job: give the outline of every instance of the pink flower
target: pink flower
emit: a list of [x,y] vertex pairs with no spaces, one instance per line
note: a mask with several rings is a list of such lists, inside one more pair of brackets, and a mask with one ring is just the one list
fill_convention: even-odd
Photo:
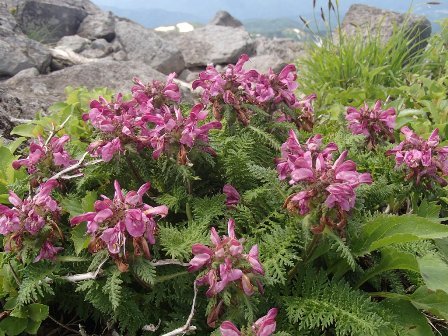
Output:
[[[262,266],[258,259],[258,248],[256,245],[251,248],[249,254],[244,254],[243,239],[237,239],[235,233],[235,222],[231,218],[228,223],[228,236],[220,237],[214,228],[211,229],[210,236],[213,248],[200,244],[194,244],[192,248],[193,258],[190,262],[189,271],[193,272],[206,267],[208,270],[206,274],[197,280],[198,284],[203,285],[208,284],[209,288],[206,295],[210,297],[217,295],[233,283],[237,283],[246,295],[253,295],[253,287],[250,280],[252,276],[264,274]],[[247,267],[243,261],[249,262],[250,267]]]
[[55,255],[63,248],[54,247],[52,243],[56,242],[58,237],[62,238],[58,225],[60,214],[60,209],[57,203],[51,196],[52,191],[59,183],[55,180],[49,180],[39,186],[37,193],[22,200],[19,196],[12,191],[9,192],[9,200],[13,207],[9,208],[0,204],[0,233],[6,237],[5,250],[10,250],[19,253],[23,250],[23,240],[30,239],[37,242],[45,241],[41,247],[39,255],[35,258],[35,262],[44,259],[53,260]]
[[42,246],[39,254],[34,260],[34,262],[38,262],[40,260],[55,260],[55,258],[59,251],[63,250],[63,248],[61,247],[57,247],[53,246],[53,244],[47,240]]
[[95,211],[86,213],[73,217],[70,221],[72,225],[76,225],[82,222],[87,222],[87,232],[102,241],[107,245],[108,249],[111,254],[120,254],[122,249],[125,254],[125,245],[128,238],[131,240],[145,251],[147,246],[140,246],[143,243],[140,238],[144,237],[149,244],[155,244],[155,238],[154,236],[156,228],[155,216],[165,217],[168,212],[168,208],[164,206],[153,207],[147,204],[143,203],[143,197],[150,187],[150,182],[141,186],[138,191],[130,191],[124,194],[118,182],[114,181],[115,194],[112,200],[105,196],[102,196],[103,199],[95,202],[94,207]]
[[241,336],[241,333],[238,329],[232,322],[228,321],[224,321],[221,325],[220,327],[220,331],[222,336]]
[[61,137],[53,136],[47,144],[42,137],[38,137],[37,141],[30,144],[29,155],[26,159],[17,160],[12,163],[13,169],[18,169],[23,166],[27,167],[28,173],[33,174],[45,169],[41,165],[45,165],[53,171],[57,170],[56,167],[62,167],[64,168],[69,166],[76,162],[64,148],[64,146],[70,139],[68,135],[64,135]]
[[147,121],[154,124],[154,128],[145,131],[145,135],[148,137],[150,145],[154,148],[153,158],[158,159],[162,152],[172,153],[173,144],[178,143],[178,148],[177,152],[180,163],[185,164],[187,160],[185,148],[193,148],[195,145],[205,151],[209,151],[208,140],[208,134],[211,129],[221,129],[221,123],[216,121],[198,125],[205,120],[208,113],[202,104],[197,104],[192,109],[188,118],[184,118],[179,108],[175,107],[172,109],[166,106],[162,107],[158,113],[147,117]]
[[[251,329],[254,336],[268,336],[272,335],[275,331],[276,327],[276,323],[275,319],[278,312],[278,308],[273,308],[268,311],[267,315],[260,318],[252,325]],[[232,322],[228,321],[224,321],[220,327],[220,331],[222,336],[239,336],[242,334],[239,330]]]
[[[316,135],[307,141],[305,146],[301,146],[296,138],[295,133],[291,131],[288,139],[282,146],[282,157],[277,160],[277,169],[280,179],[290,178],[289,184],[293,186],[299,186],[304,189],[289,196],[285,202],[285,207],[291,211],[297,211],[302,215],[308,214],[315,207],[321,209],[320,204],[324,203],[328,209],[336,208],[339,222],[338,228],[342,228],[345,222],[345,212],[350,211],[355,205],[356,196],[355,190],[359,185],[372,183],[372,179],[369,173],[360,173],[356,171],[356,164],[350,160],[346,160],[348,152],[344,151],[337,160],[333,162],[332,153],[337,150],[336,144],[330,144],[322,149],[322,136]],[[335,223],[327,220],[323,223]]]
[[405,136],[405,140],[393,149],[386,152],[386,155],[395,154],[396,165],[400,166],[404,164],[410,172],[405,179],[413,179],[418,185],[423,178],[427,182],[434,181],[446,187],[447,183],[444,177],[448,174],[448,146],[443,147],[439,147],[440,140],[437,128],[432,132],[427,141],[424,140],[406,126],[401,129],[401,133]]
[[278,309],[277,308],[273,308],[268,311],[267,315],[262,317],[255,322],[252,327],[252,331],[254,332],[256,336],[268,336],[272,335],[275,331],[276,327],[276,323],[275,319],[277,315],[278,311]]
[[230,184],[226,184],[223,188],[223,191],[226,196],[226,200],[225,205],[226,203],[227,208],[231,208],[237,205],[240,201],[240,195],[236,189],[231,185]]
[[145,104],[149,101],[155,108],[159,108],[163,105],[169,105],[173,103],[179,103],[181,98],[181,94],[178,85],[174,81],[175,76],[176,78],[176,73],[172,73],[168,76],[165,84],[159,81],[154,80],[152,83],[145,84],[138,79],[139,78],[134,78],[135,85],[131,89],[133,96],[139,104]]
[[375,104],[371,110],[367,104],[366,104],[358,110],[352,106],[347,109],[346,119],[349,123],[349,128],[353,134],[359,134],[364,135],[371,146],[375,146],[379,141],[384,140],[394,141],[394,137],[393,133],[395,125],[396,112],[393,107],[383,111],[381,107],[382,103],[379,99]]

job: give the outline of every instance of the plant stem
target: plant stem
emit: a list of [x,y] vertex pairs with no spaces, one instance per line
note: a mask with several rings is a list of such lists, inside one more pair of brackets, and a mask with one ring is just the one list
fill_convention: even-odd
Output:
[[322,235],[320,234],[314,234],[312,241],[311,241],[304,252],[302,260],[300,260],[296,263],[294,267],[288,274],[288,277],[290,281],[294,276],[295,276],[299,269],[301,263],[306,264],[313,253],[317,247],[319,241]]

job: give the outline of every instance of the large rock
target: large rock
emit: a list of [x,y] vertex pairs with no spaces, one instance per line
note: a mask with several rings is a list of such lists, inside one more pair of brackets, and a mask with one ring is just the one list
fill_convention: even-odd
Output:
[[226,64],[235,63],[242,54],[254,55],[255,45],[254,41],[250,36],[248,32],[243,29],[212,25],[207,25],[190,32],[181,34],[174,40],[177,46],[182,52],[187,67],[192,67],[205,66],[211,63],[216,64]]
[[29,0],[18,6],[17,20],[23,32],[31,38],[44,43],[51,43],[56,42],[64,36],[76,34],[81,23],[88,14],[86,10],[81,6],[72,6],[71,2],[61,1]]
[[185,67],[184,59],[181,52],[169,41],[162,40],[154,31],[147,29],[136,23],[129,21],[121,20],[116,23],[115,28],[116,36],[127,54],[128,59],[142,62],[165,74],[172,72],[180,73]]
[[431,34],[431,23],[426,17],[422,16],[403,14],[398,13],[360,4],[354,4],[349,9],[342,22],[342,33],[348,36],[352,36],[356,34],[360,34],[364,37],[380,35],[382,43],[386,43],[391,37],[394,31],[394,27],[401,29],[405,25],[404,29],[408,30],[408,35],[411,42],[411,48],[417,49],[426,47],[426,40]]
[[279,73],[283,68],[283,67],[287,65],[287,62],[273,55],[261,55],[259,56],[255,56],[250,58],[248,62],[246,62],[243,68],[247,70],[254,69],[261,73],[266,74],[270,68],[276,73]]
[[115,38],[115,20],[114,15],[110,12],[102,12],[92,15],[88,15],[83,21],[80,26],[78,31],[78,35],[87,38],[91,40],[100,39],[104,39],[110,42]]
[[16,30],[17,24],[16,20],[12,14],[11,15],[10,9],[5,5],[7,4],[0,4],[0,27],[4,29],[13,31]]
[[243,26],[242,22],[233,17],[231,14],[226,11],[218,11],[215,16],[209,23],[211,25],[225,26],[230,27],[234,27],[234,28]]
[[140,62],[128,62],[106,61],[93,62],[69,67],[62,70],[53,72],[47,75],[41,75],[34,77],[31,82],[28,78],[18,79],[14,84],[9,86],[7,82],[0,83],[0,92],[3,92],[14,98],[16,105],[20,105],[20,115],[14,115],[19,118],[32,118],[37,111],[41,110],[46,111],[51,104],[65,99],[64,89],[68,86],[77,87],[84,86],[90,89],[97,87],[107,87],[118,92],[128,92],[132,84],[132,79],[135,75],[145,82],[155,79],[164,81],[166,76]]
[[46,72],[51,60],[50,51],[45,46],[38,42],[30,39],[23,35],[0,27],[0,77],[10,77],[25,69],[35,67],[41,72]]
[[68,49],[73,51],[77,53],[82,52],[85,48],[91,44],[90,40],[80,36],[76,35],[72,35],[70,36],[65,36],[59,40],[56,46],[57,47],[63,49]]
[[304,46],[303,42],[298,41],[290,39],[284,38],[271,39],[266,37],[256,37],[256,56],[267,56],[265,55],[273,56],[279,58],[283,62],[289,63],[294,62],[297,58],[303,54],[304,50]]

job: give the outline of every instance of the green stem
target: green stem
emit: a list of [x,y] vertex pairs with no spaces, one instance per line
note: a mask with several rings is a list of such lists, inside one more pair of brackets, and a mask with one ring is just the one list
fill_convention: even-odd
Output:
[[315,234],[312,240],[304,252],[302,260],[300,260],[296,263],[294,267],[288,274],[288,279],[290,280],[295,276],[298,271],[301,264],[305,264],[307,263],[317,247],[319,242],[322,235],[320,234]]

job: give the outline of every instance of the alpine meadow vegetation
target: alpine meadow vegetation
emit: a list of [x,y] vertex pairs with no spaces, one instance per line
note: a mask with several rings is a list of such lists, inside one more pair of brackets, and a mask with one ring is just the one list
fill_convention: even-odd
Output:
[[[383,67],[391,58],[368,64],[374,68],[351,75],[336,67],[356,65],[335,60],[349,55],[352,41],[336,42],[330,38],[321,45],[309,45],[311,57],[304,63],[286,65],[279,73],[246,70],[247,55],[220,71],[210,64],[192,84],[200,99],[193,105],[185,104],[173,73],[164,81],[143,82],[136,77],[130,92],[116,93],[106,89],[67,88],[67,100],[53,105],[49,115],[38,115],[34,121],[14,127],[15,140],[0,146],[0,233],[3,237],[0,256],[0,335],[182,335],[186,334],[234,336],[357,335],[448,335],[448,188],[447,67],[448,25],[446,21],[441,32],[430,37],[428,47],[399,69]],[[368,48],[383,48],[375,41]],[[393,38],[403,38],[402,31]]]

